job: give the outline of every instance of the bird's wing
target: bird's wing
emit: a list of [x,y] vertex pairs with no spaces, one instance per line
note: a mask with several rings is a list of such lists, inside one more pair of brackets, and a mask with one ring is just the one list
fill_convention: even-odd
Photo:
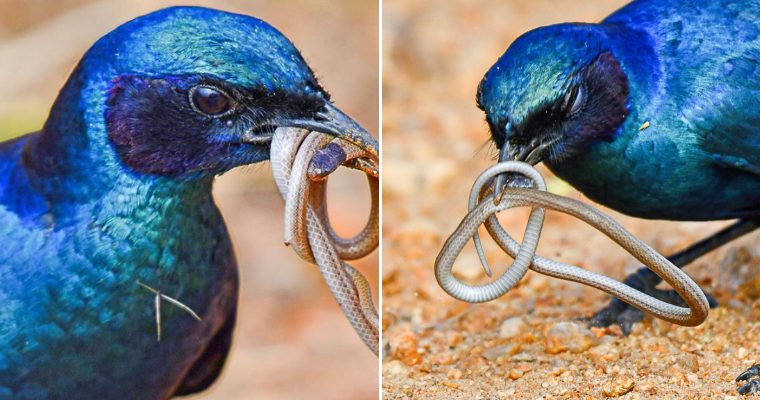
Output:
[[733,169],[760,176],[760,42],[741,51],[724,55],[721,62],[715,63],[716,67],[712,77],[705,76],[705,84],[711,86],[696,96],[684,108],[683,115],[684,121],[697,133],[702,148],[717,166]]

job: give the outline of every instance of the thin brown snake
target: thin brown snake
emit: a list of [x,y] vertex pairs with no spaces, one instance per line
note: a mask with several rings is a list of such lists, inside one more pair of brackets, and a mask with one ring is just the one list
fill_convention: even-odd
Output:
[[[469,212],[445,243],[435,262],[435,275],[440,286],[451,296],[467,302],[486,302],[501,296],[514,287],[530,268],[539,273],[592,286],[620,299],[654,316],[680,325],[693,326],[701,324],[708,315],[709,305],[701,288],[682,271],[645,243],[634,236],[613,219],[590,206],[573,199],[548,193],[543,179],[538,171],[528,164],[515,161],[503,161],[488,168],[479,176],[472,188],[469,203]],[[571,265],[541,257],[535,254],[543,223],[545,209],[550,209],[576,217],[602,232],[670,284],[686,303],[688,308],[676,306],[657,299],[611,278]],[[504,251],[514,258],[512,265],[496,280],[480,285],[470,285],[457,279],[452,273],[454,262],[469,239],[474,237],[479,226],[484,223],[490,235]],[[532,208],[522,244],[517,242],[500,226],[495,214],[507,209],[525,206]],[[503,192],[495,196],[489,192],[491,182],[499,175],[507,172],[519,173],[533,181],[533,187],[528,189],[505,187]]]
[[[344,261],[356,259],[367,255],[377,247],[379,242],[379,209],[377,157],[348,141],[317,132],[288,128],[281,128],[276,131],[271,143],[270,156],[275,182],[285,202],[285,243],[290,245],[301,258],[308,262],[317,264],[324,279],[344,313],[357,333],[368,347],[377,355],[379,338],[379,317],[373,302],[369,283],[362,274]],[[359,234],[347,239],[338,236],[330,225],[326,207],[326,177],[342,164],[365,172],[370,187],[372,206],[367,224]],[[324,163],[317,163],[319,156],[328,157],[328,169],[322,169]]]

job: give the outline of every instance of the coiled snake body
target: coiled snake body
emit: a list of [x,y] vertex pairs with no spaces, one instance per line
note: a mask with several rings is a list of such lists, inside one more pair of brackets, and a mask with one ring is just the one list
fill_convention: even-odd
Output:
[[[377,158],[346,140],[321,133],[291,128],[279,128],[272,138],[270,153],[273,175],[279,191],[285,201],[285,243],[291,245],[296,253],[305,261],[316,264],[339,305],[357,333],[368,347],[377,355],[379,336],[379,317],[372,300],[370,285],[364,275],[342,260],[353,260],[367,255],[377,247],[379,242],[379,207]],[[361,170],[367,175],[372,199],[372,206],[368,222],[362,231],[354,237],[345,239],[335,233],[329,222],[326,206],[326,186],[327,176],[341,165]]]
[[[530,268],[537,272],[562,279],[578,282],[597,288],[659,318],[682,325],[691,326],[700,325],[708,315],[709,304],[700,287],[682,271],[645,243],[634,236],[613,219],[593,208],[576,200],[548,193],[541,174],[528,164],[516,161],[504,161],[486,169],[476,181],[470,195],[469,212],[445,243],[435,262],[435,275],[440,286],[453,297],[467,302],[486,302],[501,296],[514,287]],[[545,209],[550,209],[571,215],[582,220],[605,234],[671,285],[689,307],[681,307],[664,302],[608,277],[571,265],[541,257],[535,254],[543,223]],[[514,258],[514,262],[503,275],[491,282],[481,285],[470,285],[459,280],[452,273],[453,264],[469,239],[476,236],[478,228],[483,222],[492,237],[504,251]],[[532,210],[522,243],[516,242],[500,225],[495,214],[506,209],[528,205]],[[502,193],[490,193],[490,184],[498,175],[510,172],[526,176],[533,181],[533,189],[506,187]]]

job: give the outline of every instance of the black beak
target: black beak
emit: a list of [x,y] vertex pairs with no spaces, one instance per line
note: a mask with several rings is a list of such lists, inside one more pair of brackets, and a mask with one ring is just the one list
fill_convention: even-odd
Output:
[[[554,143],[551,141],[542,143],[539,137],[534,138],[525,144],[515,144],[508,139],[516,133],[509,122],[505,129],[505,140],[499,152],[499,162],[510,161],[519,161],[527,163],[534,166],[544,160],[544,151]],[[499,193],[505,185],[512,187],[532,187],[532,183],[522,175],[509,173],[497,175],[494,181],[494,185],[493,189],[494,193]]]
[[367,131],[351,118],[331,103],[325,103],[323,110],[318,113],[313,119],[286,119],[278,121],[273,121],[273,124],[280,127],[285,127],[302,128],[327,134],[342,138],[356,145],[375,157],[379,159],[379,146],[377,140]]
[[500,151],[499,162],[512,160],[525,162],[531,165],[535,165],[543,161],[545,156],[544,151],[553,144],[553,140],[542,144],[540,138],[535,138],[526,144],[520,144],[520,145],[512,143],[508,140],[506,140]]

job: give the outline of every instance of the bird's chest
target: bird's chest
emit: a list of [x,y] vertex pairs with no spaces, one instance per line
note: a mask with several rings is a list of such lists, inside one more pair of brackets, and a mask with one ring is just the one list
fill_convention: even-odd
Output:
[[[29,294],[20,294],[19,302],[28,304],[27,317],[13,317],[17,324],[27,320],[38,328],[18,331],[12,334],[13,355],[22,366],[14,369],[25,374],[24,383],[31,391],[38,387],[51,388],[58,393],[77,393],[89,398],[111,398],[127,391],[137,398],[162,398],[182,377],[234,309],[237,298],[237,270],[229,239],[222,218],[213,203],[184,204],[172,200],[121,210],[99,209],[90,212],[98,218],[60,233],[48,241],[57,255],[36,275],[38,281],[28,286]],[[52,385],[46,383],[50,369],[67,369],[67,378]]]
[[[233,253],[224,223],[213,203],[189,206],[178,204],[163,204],[159,207],[137,210],[126,222],[112,217],[104,225],[91,228],[101,231],[103,243],[95,246],[92,258],[97,259],[99,254],[106,258],[113,278],[108,285],[100,286],[95,279],[93,291],[98,291],[112,316],[100,322],[111,330],[102,337],[115,343],[115,353],[120,359],[131,358],[131,362],[120,362],[122,379],[135,376],[132,367],[142,368],[149,366],[164,373],[135,378],[155,382],[144,387],[158,386],[190,364],[223,323],[233,309],[237,299],[237,271]],[[90,309],[102,319],[103,312]]]

